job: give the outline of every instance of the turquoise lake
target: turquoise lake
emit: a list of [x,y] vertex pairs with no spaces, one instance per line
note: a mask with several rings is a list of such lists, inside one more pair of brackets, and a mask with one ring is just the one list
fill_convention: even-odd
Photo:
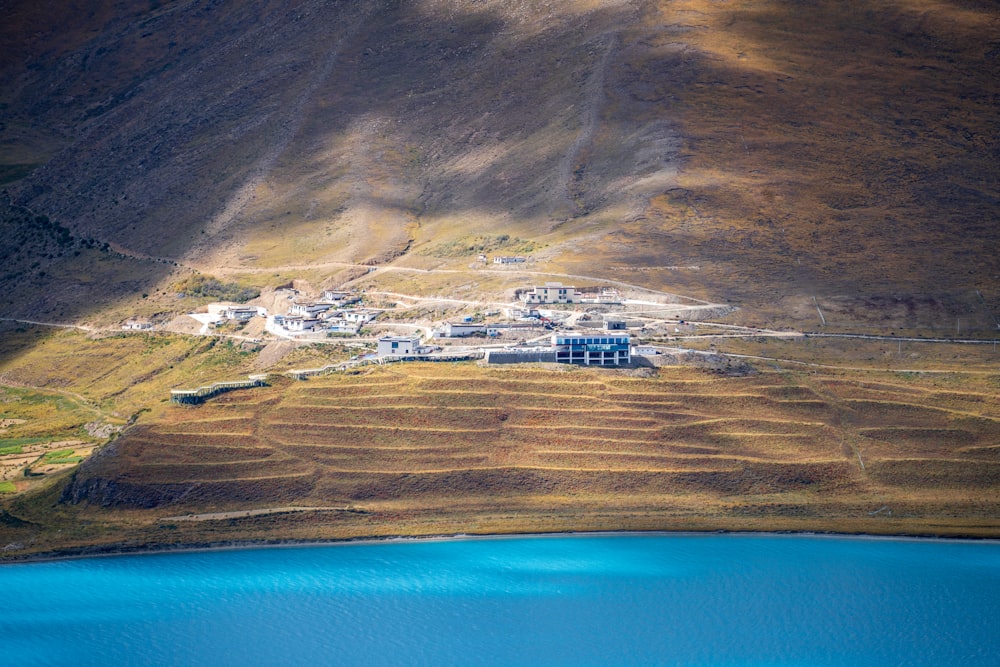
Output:
[[791,536],[658,534],[530,537],[435,541],[408,541],[108,557],[1,566],[0,659],[7,665],[548,665],[1000,665],[1000,545],[996,542],[866,539]]

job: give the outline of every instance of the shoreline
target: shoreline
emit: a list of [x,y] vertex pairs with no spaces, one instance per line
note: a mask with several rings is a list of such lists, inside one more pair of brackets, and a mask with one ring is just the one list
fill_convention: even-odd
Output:
[[654,537],[787,537],[884,541],[975,543],[994,543],[1000,545],[1000,538],[967,536],[944,536],[940,535],[852,533],[816,530],[739,531],[719,530],[685,530],[681,531],[659,530],[614,530],[576,531],[568,530],[536,533],[458,533],[431,535],[407,535],[375,536],[321,540],[233,540],[215,543],[196,543],[172,545],[156,544],[137,546],[133,548],[110,545],[106,547],[86,547],[7,558],[0,557],[0,567],[36,563],[101,558],[246,550],[383,544],[388,543],[422,542],[481,541],[502,539],[647,536]]

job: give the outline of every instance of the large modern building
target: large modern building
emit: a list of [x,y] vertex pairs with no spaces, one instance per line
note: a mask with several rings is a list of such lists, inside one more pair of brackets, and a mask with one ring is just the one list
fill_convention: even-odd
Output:
[[630,349],[631,342],[629,335],[619,335],[594,333],[552,334],[552,346],[555,352],[557,362],[589,365],[610,366],[621,365],[630,363]]

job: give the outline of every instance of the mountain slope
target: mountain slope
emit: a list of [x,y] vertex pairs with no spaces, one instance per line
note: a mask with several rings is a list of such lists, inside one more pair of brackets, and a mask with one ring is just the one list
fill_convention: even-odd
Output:
[[337,261],[435,266],[433,246],[478,234],[505,234],[538,242],[540,266],[732,300],[770,319],[791,322],[801,301],[816,295],[860,323],[878,322],[886,299],[909,298],[932,317],[961,313],[986,332],[998,305],[997,187],[1000,14],[991,3],[909,2],[593,2],[541,3],[249,1],[239,3],[187,2],[107,4],[32,41],[30,3],[12,0],[11,51],[3,62],[3,163],[13,201],[88,238],[207,270]]

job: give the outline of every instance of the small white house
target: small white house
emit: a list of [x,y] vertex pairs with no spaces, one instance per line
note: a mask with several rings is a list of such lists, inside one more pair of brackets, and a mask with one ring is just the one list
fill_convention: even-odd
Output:
[[246,322],[250,320],[254,317],[260,314],[258,308],[254,307],[243,307],[231,306],[233,307],[228,307],[221,312],[222,317],[229,320],[234,320],[240,322]]
[[408,356],[417,354],[420,342],[420,336],[386,336],[379,339],[377,343],[377,355],[381,357],[384,356]]
[[282,325],[288,332],[299,332],[312,331],[319,323],[318,318],[306,317],[299,315],[284,316]]
[[334,307],[334,304],[322,302],[294,302],[288,311],[292,315],[310,317],[327,311]]
[[508,308],[504,310],[507,317],[513,319],[522,319],[537,318],[541,317],[539,310],[532,308]]
[[477,323],[459,323],[445,322],[441,329],[441,336],[450,338],[470,336],[479,333],[486,333],[486,325]]
[[350,309],[348,310],[343,310],[338,314],[340,318],[348,322],[363,324],[370,322],[376,319],[381,311],[366,309]]
[[488,336],[493,337],[500,336],[509,333],[515,333],[530,334],[536,328],[541,325],[534,321],[526,321],[524,322],[508,322],[490,323],[486,325],[486,332]]
[[149,321],[129,320],[122,324],[122,330],[149,330],[153,328],[153,324]]
[[356,335],[358,332],[358,325],[356,324],[347,322],[343,320],[335,319],[337,320],[327,320],[323,325],[324,329],[329,332],[336,333],[342,333]]

